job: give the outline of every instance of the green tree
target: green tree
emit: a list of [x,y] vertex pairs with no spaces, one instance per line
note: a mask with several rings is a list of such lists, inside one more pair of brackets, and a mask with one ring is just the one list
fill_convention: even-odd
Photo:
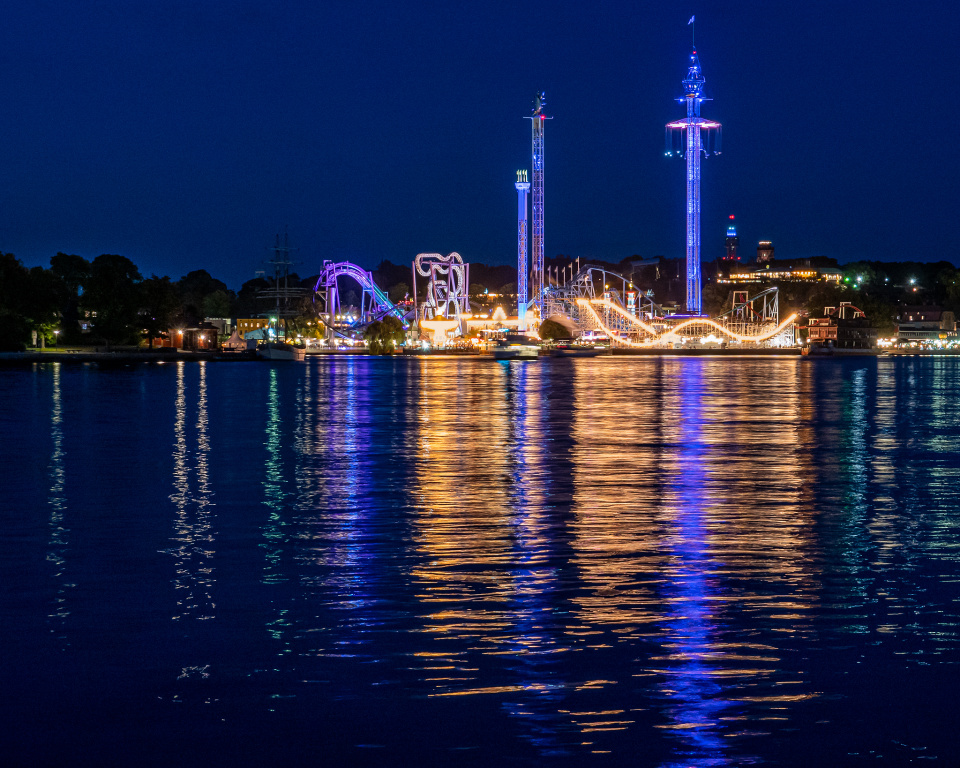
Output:
[[559,340],[571,338],[571,333],[569,329],[562,324],[553,320],[548,319],[541,323],[539,330],[540,338],[544,340]]
[[136,266],[128,258],[118,255],[104,254],[93,260],[88,284],[82,298],[82,308],[96,314],[93,320],[94,331],[109,344],[136,343],[139,331],[139,314],[141,299],[139,288],[142,277]]
[[90,278],[91,270],[91,265],[89,261],[80,256],[59,252],[50,259],[50,269],[68,288],[73,295],[79,296],[80,290]]
[[202,302],[204,317],[227,318],[231,316],[233,300],[231,293],[225,290],[218,290],[205,296]]
[[391,354],[394,348],[403,342],[405,335],[402,323],[398,318],[392,315],[388,315],[381,320],[370,323],[364,332],[364,336],[371,354],[379,355],[384,354]]
[[410,292],[410,288],[408,284],[404,282],[398,282],[388,290],[388,296],[391,301],[396,304],[403,300]]
[[288,337],[292,338],[298,336],[306,338],[320,338],[322,334],[322,322],[317,318],[312,296],[304,295],[291,301],[290,306],[295,314],[285,320]]
[[704,285],[702,289],[702,307],[704,312],[711,317],[717,317],[732,308],[732,301],[731,292],[728,286],[719,284],[714,282]]
[[238,317],[256,317],[263,309],[264,300],[258,299],[259,295],[270,287],[270,283],[263,277],[256,277],[246,282],[242,285],[238,295],[236,310]]
[[199,323],[204,317],[204,301],[207,296],[220,291],[230,294],[229,290],[223,282],[212,277],[206,270],[201,269],[192,271],[182,277],[176,284],[182,298],[184,321],[189,324]]
[[23,298],[25,314],[30,327],[43,337],[42,345],[52,345],[56,337],[54,331],[60,331],[61,315],[60,310],[67,298],[67,290],[63,283],[52,271],[38,266],[29,271]]
[[50,259],[50,270],[64,287],[64,297],[60,308],[62,332],[60,338],[61,343],[80,343],[82,336],[80,325],[80,298],[82,290],[90,278],[91,266],[89,261],[77,255],[59,252]]
[[7,351],[17,351],[25,349],[27,344],[32,343],[32,332],[36,332],[43,340],[41,344],[53,344],[56,331],[60,330],[61,317],[60,310],[67,296],[67,290],[62,281],[50,270],[38,267],[27,270],[13,254],[0,254],[0,349]]
[[0,351],[23,351],[30,339],[30,323],[26,316],[25,298],[28,292],[29,272],[13,254],[0,253]]
[[149,348],[152,349],[154,339],[163,338],[170,329],[181,306],[180,295],[168,276],[160,277],[153,275],[148,279],[144,280],[140,285],[141,300],[140,321],[144,336],[147,340]]
[[945,308],[956,312],[960,311],[960,271],[953,268],[942,269],[938,276],[938,281],[944,294],[944,302]]
[[861,288],[882,283],[883,279],[873,267],[866,262],[854,262],[844,266],[844,282],[854,287]]

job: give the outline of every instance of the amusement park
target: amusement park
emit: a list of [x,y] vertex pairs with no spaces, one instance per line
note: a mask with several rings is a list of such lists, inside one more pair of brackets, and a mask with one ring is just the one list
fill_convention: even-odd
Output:
[[[518,197],[516,294],[496,296],[500,302],[471,302],[470,266],[459,253],[419,253],[411,263],[411,292],[397,302],[375,281],[373,273],[353,263],[325,261],[313,288],[313,310],[324,331],[313,346],[331,351],[365,344],[381,351],[401,351],[418,354],[455,351],[490,352],[496,357],[535,357],[557,339],[573,351],[600,350],[753,350],[796,349],[799,341],[796,313],[781,318],[778,286],[753,291],[734,289],[725,309],[712,318],[702,311],[700,192],[701,159],[721,151],[721,124],[701,117],[705,81],[696,49],[692,51],[680,101],[686,116],[666,124],[666,155],[683,158],[686,170],[686,299],[680,306],[659,304],[653,290],[599,263],[578,263],[562,270],[544,265],[544,139],[546,120],[546,93],[537,91],[531,116],[531,168],[517,171],[514,185]],[[276,341],[289,341],[279,323],[283,314],[281,292],[289,262],[278,250],[276,287]]]

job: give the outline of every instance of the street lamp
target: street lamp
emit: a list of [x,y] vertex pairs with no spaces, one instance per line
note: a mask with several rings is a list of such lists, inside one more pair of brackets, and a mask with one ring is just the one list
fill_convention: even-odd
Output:
[[55,336],[55,348],[59,349],[58,348],[58,339],[60,331],[61,330],[57,329],[53,331],[53,332]]

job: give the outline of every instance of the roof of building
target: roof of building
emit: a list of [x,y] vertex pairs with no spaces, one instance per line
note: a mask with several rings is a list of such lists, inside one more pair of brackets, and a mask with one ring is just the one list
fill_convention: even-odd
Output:
[[943,308],[935,306],[904,306],[898,314],[898,320],[910,322],[927,322],[940,321],[943,316]]

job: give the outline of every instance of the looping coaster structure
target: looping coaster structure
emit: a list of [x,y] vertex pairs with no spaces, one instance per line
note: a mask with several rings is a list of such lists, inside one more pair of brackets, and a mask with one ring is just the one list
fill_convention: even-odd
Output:
[[613,346],[636,347],[663,347],[706,340],[718,343],[730,342],[765,347],[788,346],[795,344],[794,322],[797,316],[793,314],[781,322],[779,318],[778,288],[773,287],[750,298],[746,291],[735,291],[731,309],[714,320],[703,316],[691,317],[668,316],[650,295],[636,290],[627,278],[598,266],[586,265],[567,284],[546,288],[544,305],[548,316],[564,315],[571,317],[582,330],[606,334]]
[[[405,327],[408,325],[403,310],[396,306],[376,284],[371,273],[352,263],[324,261],[323,268],[314,289],[314,304],[317,315],[326,325],[331,332],[343,336],[355,336],[373,321],[379,320],[388,315],[393,315],[402,321]],[[348,321],[341,310],[340,293],[337,280],[344,277],[352,279],[362,289],[359,313],[354,319]]]

